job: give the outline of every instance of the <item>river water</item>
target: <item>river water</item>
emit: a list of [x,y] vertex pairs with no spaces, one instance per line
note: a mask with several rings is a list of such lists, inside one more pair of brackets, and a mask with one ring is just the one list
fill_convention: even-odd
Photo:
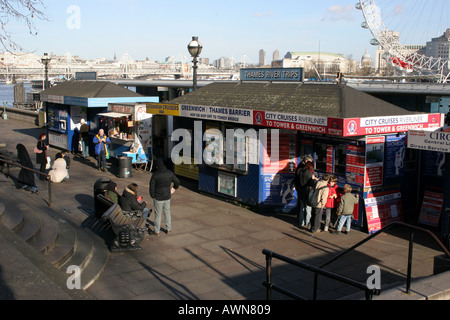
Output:
[[[14,85],[5,84],[4,82],[0,82],[0,107],[4,107],[3,106],[6,101],[8,107],[13,107],[14,99]],[[24,83],[24,85],[27,94],[32,91],[31,90],[31,84],[29,83]]]

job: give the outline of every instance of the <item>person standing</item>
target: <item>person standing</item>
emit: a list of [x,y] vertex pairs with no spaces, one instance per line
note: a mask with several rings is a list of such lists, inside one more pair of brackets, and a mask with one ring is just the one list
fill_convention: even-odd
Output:
[[335,232],[335,234],[339,235],[345,223],[346,225],[346,235],[350,232],[352,220],[353,220],[353,213],[355,209],[355,205],[359,203],[359,195],[357,194],[356,196],[352,194],[352,187],[348,184],[344,186],[344,194],[341,198],[337,213],[338,217],[339,215],[339,220],[337,229]]
[[330,175],[325,173],[321,180],[317,182],[313,196],[312,200],[311,205],[313,209],[311,219],[311,232],[313,233],[320,232],[321,220],[324,208],[327,202],[328,198],[329,190],[328,183],[330,179]]
[[85,120],[86,119],[81,119],[80,135],[81,149],[82,147],[81,153],[82,151],[82,156],[85,160],[89,155],[89,127]]
[[164,212],[167,234],[170,234],[172,230],[171,219],[171,213],[170,206],[172,194],[180,187],[180,181],[172,171],[168,170],[161,159],[157,159],[155,162],[155,170],[150,181],[150,196],[154,199],[155,221],[154,230],[152,234],[156,236],[159,236],[161,224],[161,216]]
[[333,175],[330,179],[329,184],[329,193],[327,202],[325,206],[325,222],[324,231],[327,232],[329,228],[331,221],[332,215],[335,213],[337,200],[338,196],[338,188],[337,183],[338,179]]
[[[17,187],[23,189],[32,193],[38,194],[38,189],[35,182],[34,173],[21,167],[18,177],[17,183]],[[16,147],[17,152],[17,156],[21,165],[26,168],[34,169],[32,161],[30,156],[26,148],[23,144],[18,144]]]
[[111,140],[105,134],[103,129],[100,129],[98,134],[94,137],[93,142],[95,146],[95,153],[97,157],[98,163],[98,171],[102,170],[102,171],[106,172],[107,162],[107,157],[109,157],[109,154],[108,147],[111,143]]
[[312,210],[310,200],[310,195],[313,191],[316,183],[316,178],[314,174],[313,158],[307,154],[297,168],[296,172],[295,183],[297,191],[298,203],[298,215],[299,225],[302,227],[307,227],[310,222]]
[[[40,165],[40,171],[41,173],[45,173],[46,168],[47,164],[47,151],[49,147],[47,143],[46,142],[46,137],[47,137],[45,133],[41,133],[38,140],[36,148],[36,163]],[[45,176],[41,174],[40,176],[40,180],[47,180],[46,176]]]

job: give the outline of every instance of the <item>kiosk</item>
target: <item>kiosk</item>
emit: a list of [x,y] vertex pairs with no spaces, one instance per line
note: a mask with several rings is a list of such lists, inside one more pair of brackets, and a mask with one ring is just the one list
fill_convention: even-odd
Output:
[[98,127],[102,129],[107,133],[111,140],[111,157],[117,158],[124,157],[129,157],[133,165],[139,166],[145,169],[147,164],[152,157],[152,149],[153,145],[152,136],[152,115],[146,113],[146,104],[120,104],[112,103],[108,105],[108,112],[98,114]]
[[[159,97],[145,97],[115,84],[110,82],[100,81],[93,81],[71,80],[59,84],[40,93],[41,101],[45,102],[46,114],[48,125],[48,136],[50,145],[65,150],[71,151],[75,153],[78,152],[79,132],[81,119],[85,119],[89,126],[91,137],[97,133],[99,128],[97,118],[97,114],[107,112],[109,103],[120,103],[133,104],[159,101]],[[95,150],[91,144],[90,151]]]
[[[418,114],[388,103],[342,84],[322,84],[300,82],[302,70],[288,70],[258,69],[254,71],[243,70],[242,80],[250,77],[249,82],[233,83],[214,83],[189,94],[170,101],[170,108],[173,118],[174,132],[169,133],[174,144],[172,155],[176,167],[197,165],[199,190],[229,200],[251,206],[262,212],[296,213],[297,193],[294,186],[295,170],[304,155],[313,155],[316,172],[319,177],[326,173],[334,174],[338,179],[339,188],[349,183],[362,199],[354,211],[354,224],[360,227],[366,227],[369,233],[375,232],[392,221],[404,221],[406,211],[411,212],[416,209],[418,164],[418,154],[406,150],[406,133],[412,129],[440,128],[443,124],[444,114]],[[148,104],[147,112],[155,114],[160,113],[154,104]],[[228,137],[228,131],[235,135]]]

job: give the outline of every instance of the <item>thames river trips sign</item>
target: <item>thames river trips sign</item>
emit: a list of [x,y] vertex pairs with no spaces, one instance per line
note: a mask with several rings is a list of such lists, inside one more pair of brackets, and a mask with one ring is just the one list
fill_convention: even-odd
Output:
[[257,69],[241,69],[241,81],[278,81],[299,82],[303,82],[303,68],[259,68]]

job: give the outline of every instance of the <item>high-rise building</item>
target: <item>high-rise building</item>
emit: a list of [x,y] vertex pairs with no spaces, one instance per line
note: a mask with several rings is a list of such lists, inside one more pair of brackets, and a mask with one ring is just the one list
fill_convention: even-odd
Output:
[[259,52],[259,66],[266,66],[266,53],[262,48]]
[[280,60],[279,56],[280,58],[279,50],[275,50],[273,54],[273,61],[276,61]]
[[427,42],[425,55],[428,57],[441,58],[447,60],[450,58],[450,53],[449,49],[450,41],[450,29],[447,29],[443,36],[437,38],[433,38],[430,42]]

